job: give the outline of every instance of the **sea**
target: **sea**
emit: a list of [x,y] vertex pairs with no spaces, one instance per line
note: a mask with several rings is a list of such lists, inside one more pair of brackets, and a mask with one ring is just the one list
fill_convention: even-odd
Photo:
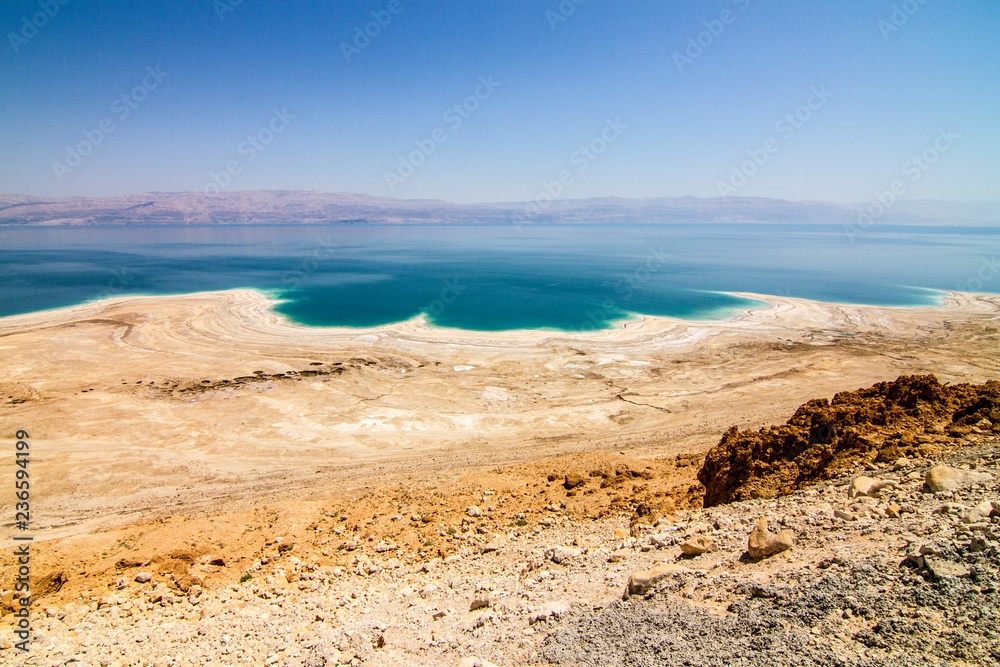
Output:
[[889,306],[937,305],[946,290],[1000,293],[1000,227],[872,226],[860,234],[837,224],[675,224],[485,225],[361,225],[0,227],[0,316],[59,308],[110,297],[179,294],[250,287],[277,299],[276,310],[295,323],[313,327],[369,327],[404,321],[422,314],[435,326],[484,331],[531,329],[590,331],[613,327],[640,314],[696,320],[728,319],[760,302],[732,294],[738,292],[803,298],[827,302]]

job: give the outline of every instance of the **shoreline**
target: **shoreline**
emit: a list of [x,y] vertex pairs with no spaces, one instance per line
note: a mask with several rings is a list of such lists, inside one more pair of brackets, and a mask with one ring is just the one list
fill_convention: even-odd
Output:
[[[707,325],[730,322],[752,316],[756,312],[769,308],[737,306],[710,309],[719,317],[688,318],[640,313],[628,313],[634,317],[616,320],[613,327],[583,330],[552,327],[490,330],[443,326],[431,323],[426,313],[421,313],[405,320],[364,327],[337,325],[312,325],[300,322],[276,310],[275,306],[289,301],[276,295],[273,289],[241,287],[232,289],[170,294],[132,294],[102,297],[66,306],[0,316],[0,327],[6,320],[51,314],[77,312],[88,307],[101,308],[131,301],[197,298],[213,295],[240,294],[252,294],[268,301],[268,310],[290,327],[296,327],[306,331],[323,331],[365,333],[403,327],[417,327],[461,334],[472,334],[484,336],[522,333],[586,335],[625,329],[631,324],[647,320],[659,320],[692,325]],[[936,304],[901,305],[882,305],[829,301],[737,291],[705,290],[712,293],[754,301],[770,306],[785,301],[808,303],[840,308],[916,309],[939,308],[947,305],[949,297],[964,296],[974,298],[1000,297],[1000,294],[943,290],[928,288],[913,288],[935,293]]]

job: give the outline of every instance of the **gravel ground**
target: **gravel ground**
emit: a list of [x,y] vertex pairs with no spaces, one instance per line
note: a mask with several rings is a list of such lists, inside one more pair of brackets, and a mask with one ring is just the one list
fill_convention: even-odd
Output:
[[[679,513],[674,519],[630,528],[631,514],[587,521],[552,510],[541,522],[495,534],[480,533],[471,517],[461,553],[426,563],[409,562],[395,552],[364,548],[351,567],[326,566],[312,546],[301,541],[292,548],[270,543],[242,582],[212,591],[192,587],[183,594],[163,574],[108,582],[108,588],[56,607],[42,600],[35,613],[33,651],[23,656],[4,641],[0,663],[52,667],[223,665],[542,665],[1000,665],[998,609],[1000,545],[1000,483],[1000,443],[994,438],[937,461],[923,459],[875,470],[860,470],[777,500],[759,500]],[[794,547],[756,560],[747,553],[749,533],[759,518],[794,535]],[[928,470],[940,462],[955,467],[957,476],[982,476],[951,492],[931,493],[923,488]],[[873,497],[848,495],[859,475],[893,483]],[[621,599],[642,570],[665,568],[649,591]],[[697,556],[683,556],[681,547],[696,539],[715,548]]]
[[[689,574],[674,574],[645,597],[633,597],[593,613],[575,613],[548,637],[541,655],[552,663],[591,665],[851,665],[1000,664],[1000,526],[995,515],[988,523],[969,511],[981,502],[999,499],[996,473],[998,457],[994,449],[961,452],[947,461],[954,466],[974,466],[993,474],[993,480],[951,493],[935,494],[919,490],[919,485],[901,486],[876,503],[862,505],[876,513],[855,520],[787,521],[799,525],[799,544],[842,542],[836,556],[796,567],[797,556],[766,581],[747,580],[727,572],[699,575],[702,601],[713,589],[731,590],[738,598],[720,615],[690,602]],[[787,517],[822,514],[828,507],[815,499],[842,495],[850,476],[776,502],[772,512]],[[761,502],[728,505],[728,518],[757,515]],[[900,504],[901,518],[877,515],[888,504]],[[907,480],[906,469],[882,479]]]

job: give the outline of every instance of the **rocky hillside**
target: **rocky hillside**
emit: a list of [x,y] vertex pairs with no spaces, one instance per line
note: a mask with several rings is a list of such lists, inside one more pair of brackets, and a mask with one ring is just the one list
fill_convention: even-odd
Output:
[[[694,482],[700,456],[647,461],[609,454],[590,454],[517,465],[425,487],[398,480],[353,496],[254,507],[242,516],[184,516],[141,522],[103,534],[33,545],[32,652],[18,652],[9,632],[0,638],[0,664],[41,666],[262,665],[440,665],[474,667],[529,665],[726,665],[763,666],[1000,665],[1000,438],[992,433],[997,383],[948,387],[926,376],[906,378],[804,405],[784,428],[811,447],[841,442],[848,426],[879,446],[845,448],[813,477],[782,484],[780,493],[700,508],[703,487]],[[8,574],[0,596],[2,623],[12,626],[17,603]],[[831,428],[821,437],[800,439],[813,431],[813,416]],[[761,466],[760,480],[785,479]],[[780,469],[797,455],[774,454]]]
[[[940,462],[902,460],[817,484],[777,500],[753,500],[679,514],[676,522],[645,535],[638,543],[656,548],[666,558],[654,567],[632,574],[626,590],[641,593],[597,609],[576,608],[554,625],[542,645],[541,656],[551,664],[608,666],[685,665],[762,667],[776,665],[825,666],[1000,665],[1000,499],[998,438],[988,437],[983,446],[965,450]],[[767,536],[770,554],[754,551],[766,542],[754,539],[758,522],[781,532]]]
[[[300,531],[291,520],[276,518],[251,561],[240,566],[217,553],[173,553],[171,559],[187,570],[164,566],[170,559],[124,563],[67,596],[71,581],[35,602],[33,651],[18,655],[8,639],[0,640],[2,664],[103,666],[239,664],[317,667],[325,665],[445,665],[449,666],[580,665],[633,667],[642,665],[859,666],[946,664],[1000,665],[1000,441],[990,435],[945,458],[904,461],[857,471],[773,500],[751,500],[706,509],[684,510],[646,525],[632,525],[632,512],[613,513],[599,519],[572,515],[559,505],[532,521],[498,521],[497,510],[505,496],[487,489],[452,537],[459,546],[449,557],[419,561],[405,548],[383,548],[377,538],[344,548],[341,506],[328,503],[323,529]],[[198,585],[188,573],[228,572],[227,584]],[[183,534],[168,548],[187,546]],[[570,493],[564,482],[547,487]]]
[[867,389],[839,393],[831,400],[819,399],[803,404],[785,424],[755,431],[731,428],[708,454],[698,477],[705,487],[704,506],[712,506],[739,500],[778,497],[835,474],[858,461],[868,464],[891,462],[903,456],[933,455],[950,442],[972,433],[1000,433],[1000,382],[992,381],[980,386],[964,384],[953,386],[942,385],[933,375],[901,377],[892,382],[881,382]]

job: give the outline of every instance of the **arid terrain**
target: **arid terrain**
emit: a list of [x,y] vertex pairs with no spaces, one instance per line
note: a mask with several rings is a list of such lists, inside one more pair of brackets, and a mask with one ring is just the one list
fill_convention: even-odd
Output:
[[[0,319],[0,428],[10,444],[19,428],[30,433],[32,568],[38,637],[26,664],[336,664],[454,664],[478,655],[497,664],[598,663],[571,648],[574,629],[545,619],[596,611],[603,623],[633,623],[613,618],[630,572],[679,555],[680,539],[649,541],[652,534],[716,534],[719,552],[690,569],[734,577],[712,614],[725,620],[725,606],[746,597],[745,582],[787,583],[786,560],[813,568],[839,539],[855,551],[837,567],[853,567],[903,534],[868,529],[892,518],[886,512],[861,527],[858,510],[847,509],[849,478],[827,483],[811,497],[805,484],[782,484],[780,494],[797,490],[794,502],[739,497],[742,502],[704,510],[703,457],[727,432],[785,423],[805,402],[909,375],[933,374],[943,383],[981,383],[1000,378],[1000,296],[953,293],[935,308],[886,308],[829,304],[754,295],[763,305],[729,321],[695,322],[646,317],[616,330],[592,333],[541,331],[483,333],[433,328],[418,320],[371,330],[307,329],[291,325],[269,311],[269,299],[252,291],[233,291],[171,297],[117,298],[67,309]],[[896,476],[899,506],[910,505],[919,525],[946,500],[921,491],[925,472],[942,456],[958,466],[996,467],[995,442],[988,419],[947,431],[944,414],[880,437],[873,448],[805,481],[856,473]],[[792,551],[745,565],[740,559],[755,513],[795,529],[800,538]],[[843,662],[831,660],[834,649],[805,637],[786,645],[818,657],[808,664],[862,664],[900,650],[854,642],[835,647]],[[997,496],[980,482],[953,515]],[[13,506],[3,522],[4,558],[13,551]],[[0,462],[0,477],[14,479],[13,448]],[[953,658],[968,665],[992,657],[970,649]],[[2,661],[26,661],[3,636]],[[895,471],[880,449],[911,457]],[[729,518],[708,531],[696,528],[720,511]],[[607,664],[664,664],[653,657]],[[2,603],[13,603],[5,568]],[[559,609],[532,621],[550,603]],[[854,520],[833,517],[841,506]],[[810,514],[813,501],[831,505]],[[131,631],[142,639],[126,646]]]
[[[210,225],[287,224],[290,220],[300,224],[532,224],[622,223],[729,222],[777,222],[853,224],[867,204],[840,205],[820,202],[799,202],[757,197],[673,197],[630,199],[611,197],[551,201],[543,210],[533,201],[481,204],[458,204],[437,199],[403,199],[344,193],[292,190],[253,190],[234,192],[150,192],[103,198],[74,197],[59,199],[0,193],[0,227],[11,225]],[[879,219],[880,224],[993,225],[1000,215],[1000,205],[992,202],[898,202]]]

